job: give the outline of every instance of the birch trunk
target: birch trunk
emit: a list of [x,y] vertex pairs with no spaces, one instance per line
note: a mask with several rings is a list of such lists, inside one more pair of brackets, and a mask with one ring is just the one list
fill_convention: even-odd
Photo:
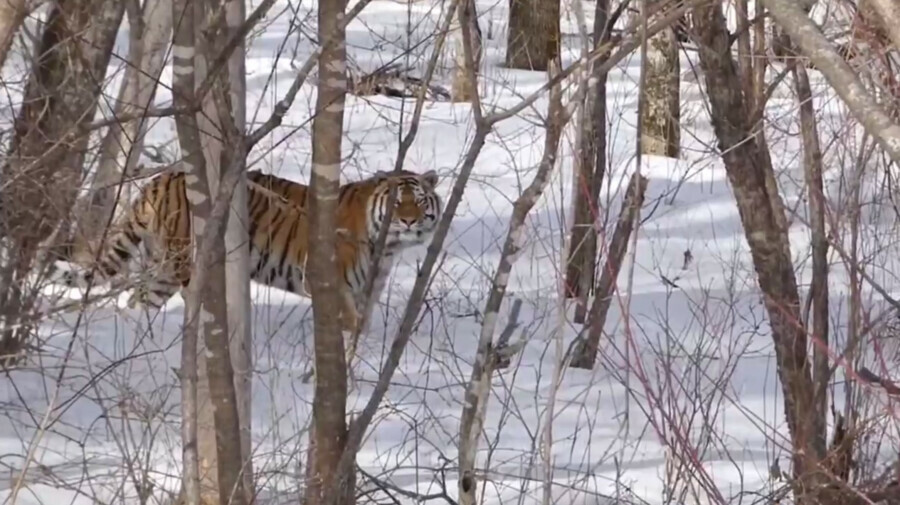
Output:
[[[201,410],[198,421],[198,448],[201,465],[203,503],[242,503],[250,500],[249,486],[252,482],[249,461],[249,425],[242,425],[242,411],[249,405],[247,349],[247,317],[249,313],[249,246],[246,240],[246,199],[244,154],[241,150],[243,129],[243,63],[243,42],[230,56],[226,67],[210,78],[212,63],[242,24],[243,8],[225,0],[207,0],[198,3],[205,6],[205,21],[214,21],[220,9],[226,8],[225,25],[197,26],[198,53],[195,59],[197,82],[210,82],[209,92],[202,97],[201,110],[197,117],[209,196],[218,195],[226,171],[236,172],[238,182],[231,193],[224,229],[213,238],[209,282],[202,292],[201,331],[204,337],[199,354],[198,404],[215,407]],[[195,217],[194,223],[208,217],[211,206]],[[235,102],[238,106],[240,117],[235,116]],[[241,88],[233,91],[231,83],[235,83]],[[249,421],[249,412],[244,412],[244,420]]]
[[642,153],[677,158],[679,153],[680,139],[680,68],[678,46],[675,29],[667,28],[648,40],[647,44],[644,88],[640,91],[645,94],[645,106],[642,110],[641,127],[641,138]]
[[[185,460],[187,464],[199,466],[197,474],[186,472],[185,494],[192,503],[196,500],[203,504],[226,503],[242,504],[247,501],[242,476],[243,467],[240,426],[229,343],[225,264],[225,224],[232,194],[218,187],[221,178],[234,179],[229,173],[242,170],[241,164],[233,161],[244,155],[242,139],[237,138],[230,120],[227,73],[221,73],[212,83],[209,95],[216,105],[213,109],[218,118],[226,118],[228,128],[217,130],[202,129],[196,116],[207,117],[204,113],[180,115],[177,122],[187,178],[187,196],[192,218],[193,243],[190,252],[192,256],[191,280],[185,295],[184,363],[198,372],[191,379],[197,383],[195,402],[189,423],[195,427],[197,456],[197,462]],[[196,103],[195,88],[200,76],[205,76],[206,51],[217,44],[223,26],[203,27],[200,19],[211,19],[209,12],[218,6],[197,2],[178,5],[174,15],[180,20],[176,34],[174,71],[177,78],[176,100],[185,105]],[[220,132],[232,148],[208,152],[210,131]],[[198,337],[202,333],[204,346],[203,361],[197,359]],[[210,35],[211,39],[200,39],[200,26]],[[198,481],[187,482],[187,475]],[[199,416],[202,412],[212,416]]]
[[[198,356],[199,325],[195,322],[198,318],[201,301],[194,293],[185,292],[185,305],[180,376],[181,383],[182,445],[182,502],[186,505],[200,505],[201,494],[198,443],[199,408],[198,401],[198,383],[199,379]],[[176,107],[182,106],[191,107],[194,101],[195,71],[194,58],[196,47],[194,30],[196,6],[194,0],[174,0],[173,5],[173,17],[180,20],[173,33],[173,102]],[[193,115],[176,116],[176,127],[186,178],[187,194],[195,203],[203,197],[208,189],[204,188],[198,173],[206,172],[196,120]],[[195,225],[192,232],[197,233],[199,229]],[[182,244],[187,248],[190,244]]]
[[346,416],[347,376],[343,339],[339,318],[334,317],[334,307],[342,306],[337,284],[342,277],[337,271],[336,252],[336,214],[340,177],[344,106],[347,87],[345,28],[342,23],[346,0],[336,0],[332,2],[320,2],[318,9],[318,33],[323,46],[319,59],[319,76],[315,115],[312,128],[312,157],[313,167],[310,185],[309,216],[309,252],[306,273],[312,298],[316,379],[313,406],[313,427],[310,444],[311,477],[306,488],[305,505],[318,505],[330,498],[337,503],[348,504],[353,502],[355,492],[352,478],[347,478],[345,484],[337,487],[338,496],[327,496],[324,492],[335,480],[343,477],[336,472],[347,438]]
[[[79,243],[78,248],[86,252],[90,244],[95,244],[109,221],[118,200],[127,201],[129,193],[123,184],[125,177],[134,176],[143,146],[149,119],[142,117],[138,119],[113,124],[101,143],[99,159],[89,198],[84,212],[79,212],[79,232],[76,237]],[[172,0],[146,0],[138,19],[130,23],[131,34],[129,52],[129,60],[117,100],[114,115],[118,117],[133,116],[149,109],[153,102],[160,76],[165,65],[166,50],[172,39],[173,17]]]
[[[228,310],[228,326],[231,338],[231,349],[235,380],[236,397],[240,427],[240,445],[243,458],[243,485],[249,497],[254,495],[253,470],[250,457],[252,449],[252,335],[251,331],[250,256],[249,243],[246,239],[249,230],[245,224],[248,220],[248,195],[246,181],[246,166],[243,155],[238,154],[235,160],[242,175],[234,191],[225,233],[226,263],[226,298]],[[237,135],[246,135],[246,90],[245,45],[242,40],[229,59],[228,69],[231,97],[231,112]],[[230,38],[237,33],[246,19],[245,4],[243,0],[227,0],[226,9],[227,32]]]

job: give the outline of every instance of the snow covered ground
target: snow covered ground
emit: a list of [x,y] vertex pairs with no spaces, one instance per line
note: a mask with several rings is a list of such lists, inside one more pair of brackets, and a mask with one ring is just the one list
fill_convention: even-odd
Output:
[[[788,465],[781,396],[767,326],[733,196],[715,147],[694,54],[684,55],[682,157],[677,160],[646,157],[640,171],[650,179],[635,249],[629,251],[594,371],[563,369],[555,385],[559,359],[578,330],[558,296],[570,206],[573,130],[568,128],[551,185],[529,218],[526,249],[514,269],[504,314],[515,297],[523,300],[523,336],[528,343],[509,369],[496,374],[479,457],[487,503],[540,503],[546,477],[552,477],[551,500],[565,504],[759,502],[780,484],[768,480],[773,461]],[[183,301],[178,297],[149,322],[143,313],[108,306],[47,321],[41,328],[46,348],[30,368],[8,374],[0,383],[0,476],[0,495],[9,497],[29,450],[34,456],[17,503],[138,503],[135,481],[153,485],[151,504],[176,488],[180,463],[178,368]],[[533,176],[544,142],[540,119],[548,105],[544,98],[524,113],[498,124],[479,157],[414,336],[357,461],[363,471],[397,488],[425,495],[446,491],[455,498],[458,422],[491,275],[496,267],[514,199]],[[253,285],[254,354],[253,411],[254,464],[260,493],[271,503],[297,503],[311,410],[311,310],[307,299]],[[312,48],[316,4],[279,1],[247,50],[248,111],[257,124],[264,122]],[[366,72],[395,59],[423,71],[444,6],[440,2],[376,0],[347,29],[351,61]],[[408,129],[413,104],[392,97],[347,97],[344,178],[350,180],[393,167],[401,133]],[[791,227],[792,252],[805,294],[810,261],[803,184],[795,99],[783,85],[770,103],[768,135],[787,206],[797,211]],[[474,128],[468,104],[428,103],[405,168],[417,171],[436,169],[442,177],[438,189],[445,201]],[[634,162],[638,58],[625,59],[609,76],[610,167],[603,191],[610,233]],[[369,334],[361,342],[350,406],[360,410],[369,396],[425,250],[411,251],[396,268]],[[543,84],[545,73],[503,69],[507,1],[479,0],[478,7],[487,50],[480,90],[485,106],[510,106]],[[314,82],[307,83],[284,122],[250,156],[255,168],[307,182],[310,170],[310,112],[315,100]],[[836,214],[846,198],[852,154],[861,140],[836,100],[814,75],[829,167],[829,197]],[[873,268],[868,273],[889,291],[893,288],[893,209],[873,203],[864,207],[861,248]],[[841,346],[846,334],[848,282],[838,256],[833,254],[832,296],[834,337]],[[173,121],[155,119],[147,141],[173,159],[178,155]],[[568,2],[564,2],[566,62],[577,58],[578,32]],[[866,290],[864,301],[874,319],[882,309]],[[860,188],[865,201],[881,190],[875,181]],[[891,414],[887,401],[875,395],[873,410]],[[840,408],[844,399],[839,368],[834,399]],[[438,82],[450,86],[447,66],[439,68]],[[162,88],[156,102],[164,106],[172,96]],[[303,24],[290,34],[292,11]],[[677,460],[695,460],[698,466],[678,468]],[[400,504],[415,501],[394,491]],[[688,494],[668,497],[667,488]],[[113,97],[118,75],[109,82]],[[694,259],[685,265],[686,249]]]

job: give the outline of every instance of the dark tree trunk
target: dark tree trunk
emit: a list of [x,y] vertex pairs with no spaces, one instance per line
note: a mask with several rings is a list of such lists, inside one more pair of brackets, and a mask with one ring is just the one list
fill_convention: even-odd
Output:
[[813,485],[816,480],[816,441],[823,435],[816,432],[818,425],[813,415],[815,391],[810,373],[811,365],[807,355],[807,335],[800,316],[799,296],[784,225],[784,215],[777,215],[780,206],[772,203],[780,200],[768,179],[774,179],[767,149],[763,138],[753,134],[753,127],[746,113],[747,108],[741,88],[741,79],[731,53],[729,37],[720,5],[695,9],[693,26],[697,29],[700,59],[711,109],[712,122],[735,198],[768,315],[775,348],[778,375],[783,388],[785,414],[793,449],[793,474],[801,480],[795,488],[800,503],[810,503],[800,482]]
[[508,68],[546,71],[550,61],[556,58],[560,52],[560,0],[509,0],[509,18],[507,40],[506,64]]
[[[601,70],[605,58],[594,63],[591,76],[596,88],[590,88],[585,106],[588,113],[584,116],[582,153],[577,158],[575,177],[573,183],[574,215],[570,235],[570,244],[566,272],[566,297],[578,299],[575,317],[577,323],[584,324],[587,308],[587,300],[593,287],[597,260],[597,231],[594,226],[601,212],[599,197],[605,175],[607,147],[606,137],[607,133],[606,117],[607,73]],[[609,0],[596,0],[594,26],[594,49],[609,41],[610,32],[607,28],[609,13]]]

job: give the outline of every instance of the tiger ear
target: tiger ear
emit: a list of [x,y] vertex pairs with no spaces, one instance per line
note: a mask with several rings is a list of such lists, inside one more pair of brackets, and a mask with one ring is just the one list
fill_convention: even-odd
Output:
[[420,178],[426,182],[432,187],[436,187],[438,180],[438,173],[434,170],[430,170],[421,174]]

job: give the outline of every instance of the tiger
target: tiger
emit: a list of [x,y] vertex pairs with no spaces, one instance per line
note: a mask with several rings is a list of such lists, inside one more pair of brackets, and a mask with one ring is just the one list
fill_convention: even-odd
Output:
[[[397,254],[404,249],[427,244],[433,235],[442,211],[442,200],[436,192],[438,177],[434,169],[421,173],[402,170],[390,173],[381,171],[368,178],[340,185],[336,215],[337,234],[336,247],[338,268],[343,277],[338,285],[342,299],[341,324],[344,331],[354,332],[359,329],[360,315],[364,308],[366,277],[373,264],[377,241],[387,209],[391,187],[398,188],[378,275],[373,284],[372,299],[379,298]],[[57,251],[56,259],[76,266],[64,273],[62,281],[68,286],[109,283],[122,276],[131,260],[140,252],[154,265],[149,281],[133,289],[127,306],[158,309],[190,283],[192,222],[187,197],[185,172],[175,171],[155,175],[142,189],[138,197],[111,229],[96,262],[76,258],[72,246]],[[309,298],[309,289],[305,273],[308,250],[308,186],[259,171],[247,172],[250,257],[250,280]]]

